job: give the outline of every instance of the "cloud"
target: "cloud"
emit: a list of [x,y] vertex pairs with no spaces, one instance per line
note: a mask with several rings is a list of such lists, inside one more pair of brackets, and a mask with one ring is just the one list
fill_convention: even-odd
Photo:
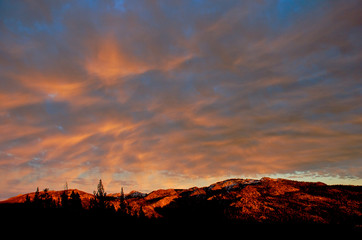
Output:
[[88,2],[46,1],[40,5],[31,1],[22,3],[2,2],[1,12],[0,63],[0,171],[4,178],[1,198],[32,190],[38,185],[61,189],[65,181],[74,186],[91,192],[101,177],[110,191],[119,191],[121,183],[127,189],[149,190],[162,187],[188,187],[231,176],[289,175],[305,172],[306,177],[311,175],[360,180],[361,176],[361,82],[361,31],[358,1],[337,2],[231,1],[191,1],[187,2],[171,1],[138,2],[130,1],[96,1]]

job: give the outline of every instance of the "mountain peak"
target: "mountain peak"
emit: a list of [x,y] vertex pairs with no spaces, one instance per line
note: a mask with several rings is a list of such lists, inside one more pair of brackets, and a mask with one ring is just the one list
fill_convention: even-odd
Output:
[[250,179],[228,179],[223,181],[222,181],[212,184],[207,188],[210,190],[220,190],[222,189],[231,190],[231,189],[240,187],[241,185],[256,184],[260,182],[260,180]]

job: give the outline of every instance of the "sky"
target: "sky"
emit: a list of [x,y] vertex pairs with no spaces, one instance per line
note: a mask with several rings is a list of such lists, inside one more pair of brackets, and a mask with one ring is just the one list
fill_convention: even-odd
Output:
[[0,0],[0,199],[45,188],[61,190],[67,181],[69,187],[92,192],[101,178],[107,192],[119,192],[122,186],[126,192],[133,190],[147,192],[162,188],[186,188],[196,186],[202,187],[227,178],[260,178],[265,176],[307,181],[362,185],[362,2],[358,0],[333,1],[271,0],[230,1],[226,0],[144,0],[18,0],[10,1]]

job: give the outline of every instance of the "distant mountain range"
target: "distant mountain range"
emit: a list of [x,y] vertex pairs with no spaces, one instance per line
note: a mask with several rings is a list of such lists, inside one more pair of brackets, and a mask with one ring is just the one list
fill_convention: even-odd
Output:
[[[195,187],[187,189],[160,189],[146,194],[134,191],[126,195],[121,202],[120,194],[108,194],[106,200],[110,208],[115,212],[119,212],[130,217],[164,221],[187,221],[196,222],[201,221],[249,223],[301,223],[340,224],[351,224],[357,226],[362,226],[362,186],[329,185],[319,182],[304,182],[281,179],[263,178],[259,180],[249,179],[230,179],[218,182],[206,187]],[[68,196],[73,192],[79,194],[84,212],[90,209],[94,195],[75,189],[57,191],[47,191],[47,195],[55,204],[56,208],[61,208],[61,197],[65,192]],[[8,209],[34,199],[35,192],[13,197],[0,202],[0,210]],[[41,190],[40,195],[45,194]]]

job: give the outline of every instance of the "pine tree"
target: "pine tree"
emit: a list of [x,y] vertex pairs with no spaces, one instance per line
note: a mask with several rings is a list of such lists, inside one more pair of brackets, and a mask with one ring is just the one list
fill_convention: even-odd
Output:
[[41,197],[42,207],[47,208],[51,208],[55,206],[55,203],[52,198],[50,194],[49,193],[49,188],[46,188],[43,190],[43,194],[41,194],[40,199]]
[[97,188],[97,192],[94,191],[94,196],[95,194],[96,198],[102,198],[106,197],[106,193],[104,189],[104,187],[102,183],[102,181],[100,178]]
[[75,193],[74,190],[73,190],[70,196],[69,203],[70,201],[70,207],[73,209],[81,209],[82,207],[82,205],[79,193]]
[[118,211],[123,215],[125,215],[126,214],[127,206],[125,199],[123,188],[122,186],[120,194],[120,200],[119,209]]
[[109,207],[109,204],[107,200],[106,202],[106,192],[105,192],[103,184],[101,179],[100,179],[97,187],[97,191],[95,191],[93,192],[94,196],[93,200],[91,202],[91,207],[94,209],[103,209],[103,210]]
[[33,205],[38,208],[39,206],[40,208],[41,202],[39,190],[39,187],[38,186],[34,195],[33,204]]
[[26,198],[24,203],[26,207],[30,207],[31,205],[31,201],[29,195],[26,195]]
[[40,195],[39,191],[39,187],[37,187],[34,198],[35,200],[36,198],[39,199],[39,193]]
[[123,187],[121,187],[120,198],[122,202],[125,198],[124,194]]
[[67,208],[69,204],[67,191],[65,189],[61,195],[61,204],[62,208]]

